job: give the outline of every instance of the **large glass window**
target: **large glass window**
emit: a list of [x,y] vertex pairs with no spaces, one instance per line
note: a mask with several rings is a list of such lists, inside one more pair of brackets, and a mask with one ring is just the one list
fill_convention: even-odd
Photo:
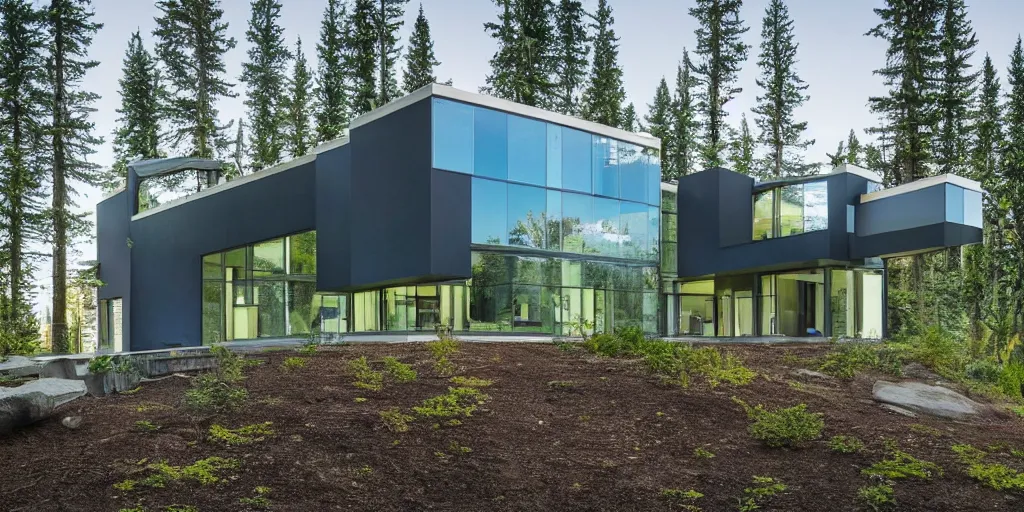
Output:
[[661,183],[661,169],[660,154],[659,150],[651,148],[643,148],[643,162],[646,167],[647,173],[647,200],[649,204],[657,205],[659,201],[659,195]]
[[546,190],[541,188],[520,185],[508,184],[508,213],[507,217],[508,241],[509,245],[543,248],[546,235],[546,227],[544,221],[544,216],[546,209]]
[[658,201],[648,201],[648,170],[641,147],[618,141],[618,153],[620,184],[620,197],[625,200],[648,203]]
[[472,242],[479,244],[508,245],[507,200],[507,184],[503,182],[474,178],[472,182],[472,220]]
[[307,232],[289,237],[289,273],[299,275],[316,275],[316,231]]
[[861,338],[880,338],[882,334],[883,303],[882,274],[881,270],[858,270],[832,270],[831,275],[831,291],[830,304],[832,323],[832,335],[838,337]]
[[621,250],[623,239],[621,232],[620,211],[620,200],[596,197],[594,203],[595,225],[597,229],[586,232],[588,245],[595,248],[598,253],[605,256],[617,257],[621,256]]
[[581,131],[562,127],[562,184],[563,188],[591,194],[593,188],[591,163],[592,159],[592,135]]
[[624,242],[623,255],[630,258],[647,258],[649,249],[648,228],[648,209],[646,205],[627,202],[623,202],[621,208],[621,223]]
[[282,238],[256,244],[253,249],[253,277],[266,277],[274,275],[283,275],[285,272],[285,239]]
[[513,115],[508,117],[508,180],[542,186],[546,185],[547,149],[546,151],[547,136],[546,123]]
[[474,118],[474,174],[478,176],[486,176],[504,180],[508,178],[508,114],[488,109],[476,108]]
[[547,170],[546,183],[549,188],[562,188],[562,127],[552,124],[547,124],[546,130],[547,132]]
[[563,234],[563,251],[579,253],[594,253],[596,249],[588,247],[584,234],[593,230],[593,197],[588,195],[569,193],[562,193]]
[[433,164],[435,168],[470,174],[473,174],[474,140],[474,107],[466,104],[435,98],[432,102],[433,152]]
[[546,237],[545,248],[555,251],[562,251],[562,226],[563,222],[562,211],[562,193],[555,190],[546,190],[547,202],[546,207],[547,209],[545,222],[546,228]]
[[593,194],[619,198],[619,171],[618,148],[617,142],[608,138],[595,135],[592,137],[593,149]]
[[759,193],[754,197],[753,216],[753,239],[757,240],[796,235],[808,232],[824,230],[828,228],[828,215],[827,182],[821,181],[786,186]]

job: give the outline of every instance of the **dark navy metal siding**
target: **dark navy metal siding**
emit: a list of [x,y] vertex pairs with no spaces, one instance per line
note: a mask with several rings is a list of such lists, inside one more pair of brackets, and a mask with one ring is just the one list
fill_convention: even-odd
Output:
[[102,201],[97,206],[97,259],[100,263],[98,278],[104,283],[98,290],[98,300],[122,298],[122,338],[126,347],[130,343],[129,320],[131,312],[131,254],[129,243],[128,192],[122,191]]
[[202,255],[315,228],[315,163],[309,163],[211,194],[132,221],[130,230],[133,246],[131,250],[131,350],[142,350],[201,345]]
[[316,218],[317,240],[317,288],[321,291],[342,291],[351,285],[350,261],[351,185],[351,153],[349,145],[319,154],[316,163]]

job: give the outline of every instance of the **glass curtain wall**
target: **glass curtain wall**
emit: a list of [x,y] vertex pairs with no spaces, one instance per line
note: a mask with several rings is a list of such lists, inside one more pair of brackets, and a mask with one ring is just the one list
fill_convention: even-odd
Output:
[[880,338],[882,334],[882,326],[884,310],[883,297],[883,274],[881,270],[859,269],[833,269],[831,273],[831,291],[830,304],[833,336],[856,338]]
[[828,229],[827,182],[819,181],[784,186],[755,194],[753,201],[753,240],[763,240]]
[[316,293],[316,233],[311,231],[204,256],[202,260],[203,275],[202,336],[204,345],[222,341],[274,337],[305,336],[316,330],[327,333],[347,331],[347,298]]

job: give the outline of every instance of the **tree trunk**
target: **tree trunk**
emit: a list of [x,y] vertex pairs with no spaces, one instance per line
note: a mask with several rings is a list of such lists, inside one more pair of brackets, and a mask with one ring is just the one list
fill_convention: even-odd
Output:
[[52,351],[56,353],[67,353],[69,348],[67,337],[67,272],[66,263],[68,231],[66,169],[67,161],[66,140],[69,117],[66,113],[65,68],[65,54],[63,6],[59,0],[52,1],[50,14],[53,21],[54,41],[54,48],[52,57],[54,94],[53,99],[53,133],[52,137],[53,155],[53,196],[52,201],[54,238],[52,260],[52,314],[51,329]]

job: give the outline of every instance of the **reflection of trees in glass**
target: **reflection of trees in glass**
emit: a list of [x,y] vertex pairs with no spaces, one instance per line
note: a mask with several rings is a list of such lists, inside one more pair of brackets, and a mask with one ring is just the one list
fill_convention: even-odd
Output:
[[259,322],[259,337],[285,336],[285,314],[284,297],[285,289],[284,282],[257,282]]
[[290,266],[289,273],[293,274],[312,275],[316,275],[316,244],[317,240],[315,231],[311,231],[289,237],[289,249],[290,253],[289,262]]
[[545,235],[545,221],[546,215],[542,215],[535,217],[532,210],[527,213],[525,223],[523,219],[516,220],[516,225],[509,231],[509,245],[514,245],[538,248],[544,247]]
[[210,282],[208,281],[203,283],[203,300],[202,321],[203,327],[202,340],[203,344],[210,344],[220,342],[224,340],[222,321],[224,314],[224,285],[220,282]]

